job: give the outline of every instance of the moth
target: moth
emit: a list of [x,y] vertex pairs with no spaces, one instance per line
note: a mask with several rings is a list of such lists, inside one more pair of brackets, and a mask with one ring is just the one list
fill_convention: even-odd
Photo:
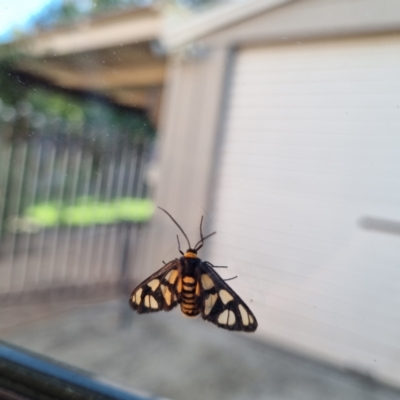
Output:
[[200,241],[192,248],[186,234],[173,217],[165,209],[159,208],[167,214],[178,227],[186,239],[189,247],[185,254],[181,251],[178,234],[178,249],[182,256],[167,263],[159,270],[153,274],[134,289],[130,297],[130,306],[140,314],[161,311],[170,311],[179,304],[182,312],[187,316],[194,317],[200,314],[204,320],[211,322],[221,328],[234,331],[254,332],[258,326],[256,318],[249,308],[237,294],[231,289],[220,275],[215,272],[214,268],[227,268],[212,265],[210,262],[201,260],[196,253],[203,247],[204,240],[215,234],[216,232],[203,236],[202,228],[203,216],[200,225]]

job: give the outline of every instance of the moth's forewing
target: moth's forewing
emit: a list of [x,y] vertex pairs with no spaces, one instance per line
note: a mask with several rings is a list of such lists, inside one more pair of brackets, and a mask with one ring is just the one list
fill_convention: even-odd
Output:
[[243,301],[227,284],[215,271],[208,263],[201,263],[198,274],[201,285],[201,294],[200,298],[202,306],[201,307],[202,315],[205,320],[209,321],[222,328],[234,331],[239,331],[254,332],[257,328],[258,324],[256,318],[247,305]]
[[135,288],[130,297],[130,306],[139,313],[145,313],[156,312],[162,310],[169,311],[175,307],[178,303],[177,288],[177,284],[180,272],[179,264],[179,260],[175,259],[167,264],[148,278]]

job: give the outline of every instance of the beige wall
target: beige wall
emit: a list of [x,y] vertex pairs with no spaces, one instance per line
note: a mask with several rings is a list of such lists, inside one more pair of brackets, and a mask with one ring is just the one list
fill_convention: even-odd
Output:
[[[199,223],[201,216],[205,215],[205,225],[207,225],[209,202],[211,198],[210,189],[214,159],[214,151],[217,134],[224,77],[228,59],[228,52],[224,49],[214,49],[201,59],[190,59],[181,53],[173,56],[169,64],[168,76],[162,114],[162,125],[160,131],[159,153],[161,157],[159,161],[159,178],[155,194],[155,204],[168,210],[184,228],[193,244],[199,239]],[[158,209],[144,239],[143,258],[137,270],[137,278],[141,279],[162,265],[161,259],[167,261],[178,256],[176,236],[178,230],[164,213]],[[184,239],[180,234],[183,251],[188,247]]]

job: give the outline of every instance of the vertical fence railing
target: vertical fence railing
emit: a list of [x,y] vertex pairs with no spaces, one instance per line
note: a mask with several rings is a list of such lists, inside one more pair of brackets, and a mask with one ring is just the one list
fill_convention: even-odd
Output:
[[[117,216],[122,199],[143,199],[146,191],[144,175],[148,143],[121,145],[95,152],[81,140],[58,140],[54,138],[39,137],[28,141],[12,142],[0,141],[0,298],[22,293],[37,294],[48,292],[54,293],[68,289],[85,290],[101,285],[121,288],[122,273],[126,274],[128,261],[131,232],[136,223]],[[126,247],[121,250],[121,242]]]

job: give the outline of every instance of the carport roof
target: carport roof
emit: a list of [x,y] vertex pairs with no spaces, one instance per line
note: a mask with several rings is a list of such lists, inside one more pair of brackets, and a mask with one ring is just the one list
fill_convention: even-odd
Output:
[[158,102],[165,75],[165,57],[153,49],[158,49],[154,45],[160,36],[162,28],[161,10],[157,7],[133,8],[131,10],[96,17],[48,31],[40,32],[33,36],[10,44],[28,56],[13,68],[23,75],[51,86],[83,93],[87,92],[106,98],[110,101],[123,106],[142,109],[152,109]]

